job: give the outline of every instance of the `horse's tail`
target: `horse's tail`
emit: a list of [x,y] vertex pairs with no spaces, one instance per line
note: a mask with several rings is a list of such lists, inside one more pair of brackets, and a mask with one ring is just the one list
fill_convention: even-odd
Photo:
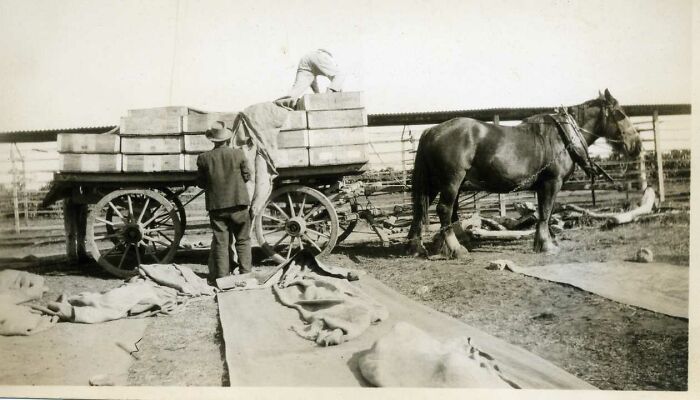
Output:
[[[430,199],[429,195],[430,191],[430,183],[428,169],[424,147],[420,140],[416,153],[412,175],[412,192],[413,214],[414,220],[421,220],[426,226],[429,222],[428,213]],[[424,136],[429,132],[426,132],[422,135]]]

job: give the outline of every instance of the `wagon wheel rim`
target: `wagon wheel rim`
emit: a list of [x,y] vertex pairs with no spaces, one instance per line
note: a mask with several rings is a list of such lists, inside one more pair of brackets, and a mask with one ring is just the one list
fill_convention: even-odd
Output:
[[[98,264],[109,273],[121,277],[128,277],[136,274],[140,265],[156,263],[167,263],[172,261],[182,236],[182,228],[177,209],[162,195],[152,190],[134,190],[118,190],[105,195],[91,210],[88,216],[86,231],[86,238],[89,252]],[[107,218],[108,210],[111,210],[111,219]]]
[[338,217],[333,205],[327,197],[317,190],[301,185],[289,185],[276,190],[272,193],[262,209],[255,218],[255,229],[258,242],[263,251],[276,262],[284,262],[302,249],[307,249],[318,256],[324,256],[330,253],[337,242],[339,229]]

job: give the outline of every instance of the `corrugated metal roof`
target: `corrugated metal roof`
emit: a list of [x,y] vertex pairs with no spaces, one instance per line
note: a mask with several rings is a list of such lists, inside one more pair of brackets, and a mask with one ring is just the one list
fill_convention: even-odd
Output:
[[107,132],[117,127],[115,124],[110,126],[77,127],[71,128],[35,130],[23,130],[0,132],[0,143],[25,142],[38,142],[55,141],[57,133],[102,133]]

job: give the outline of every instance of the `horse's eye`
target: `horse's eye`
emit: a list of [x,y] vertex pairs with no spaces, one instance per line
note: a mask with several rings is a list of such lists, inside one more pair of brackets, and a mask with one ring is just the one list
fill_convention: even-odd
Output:
[[626,116],[620,109],[614,109],[613,112],[613,118],[618,122],[623,120],[627,117]]

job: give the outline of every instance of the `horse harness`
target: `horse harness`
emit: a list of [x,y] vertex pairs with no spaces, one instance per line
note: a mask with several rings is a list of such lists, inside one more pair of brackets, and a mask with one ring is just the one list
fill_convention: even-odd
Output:
[[582,129],[565,109],[561,108],[557,113],[548,115],[554,122],[569,154],[576,164],[582,168],[593,184],[597,176],[602,174],[608,181],[613,182],[613,179],[596,163],[590,157],[586,142],[581,132]]

